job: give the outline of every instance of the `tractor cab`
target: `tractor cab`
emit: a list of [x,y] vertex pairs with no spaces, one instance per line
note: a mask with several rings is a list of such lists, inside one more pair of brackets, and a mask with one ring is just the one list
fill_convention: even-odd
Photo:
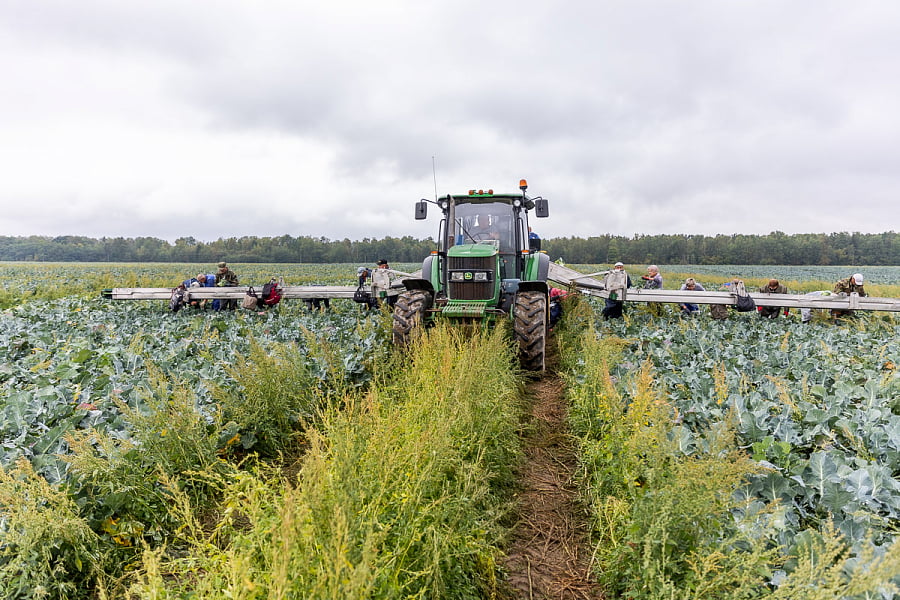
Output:
[[514,232],[515,218],[510,205],[502,202],[455,202],[455,216],[448,230],[448,246],[476,243],[486,243],[494,246],[504,252],[516,252],[516,237]]
[[[523,231],[527,231],[524,215],[520,216],[513,212],[511,204],[497,201],[485,202],[470,202],[467,197],[453,200],[454,217],[447,220],[447,235],[446,244],[448,256],[456,255],[460,256],[473,252],[484,255],[489,247],[492,254],[497,253],[499,260],[499,277],[503,279],[514,275],[516,258],[522,249]],[[464,248],[473,245],[480,246],[479,248]]]

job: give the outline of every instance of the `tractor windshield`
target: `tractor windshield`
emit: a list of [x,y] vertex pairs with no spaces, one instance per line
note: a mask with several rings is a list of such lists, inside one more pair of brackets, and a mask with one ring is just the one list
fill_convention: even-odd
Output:
[[492,202],[485,203],[465,203],[457,204],[455,208],[455,221],[451,239],[454,245],[465,244],[484,243],[496,245],[501,253],[515,252],[515,239],[514,220],[512,208],[508,203]]

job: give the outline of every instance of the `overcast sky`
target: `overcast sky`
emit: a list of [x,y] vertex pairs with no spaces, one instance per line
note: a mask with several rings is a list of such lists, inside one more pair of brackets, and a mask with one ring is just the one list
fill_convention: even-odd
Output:
[[542,237],[673,233],[874,232],[897,230],[897,201],[900,196],[900,2],[827,0],[592,0],[540,2],[526,0],[340,1],[3,0],[0,4],[0,235],[70,235],[214,239],[236,236],[322,236],[333,239],[436,234],[437,210],[424,223],[413,220],[414,201],[476,188],[516,191],[520,177],[529,179],[529,194],[548,198],[551,217],[532,223]]

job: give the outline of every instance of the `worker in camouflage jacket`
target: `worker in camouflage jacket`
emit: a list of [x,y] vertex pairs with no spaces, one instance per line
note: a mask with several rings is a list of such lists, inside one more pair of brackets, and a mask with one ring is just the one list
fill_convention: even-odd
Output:
[[[844,295],[849,295],[855,292],[861,297],[867,296],[863,286],[864,278],[861,273],[857,273],[847,278],[837,281],[834,287],[834,293]],[[852,316],[854,311],[848,310],[832,310],[832,316],[836,318],[843,316]]]
[[225,262],[220,262],[218,265],[218,269],[216,273],[216,286],[226,286],[231,287],[239,285],[238,276],[229,268]]
[[[219,262],[217,271],[215,277],[215,283],[217,287],[233,287],[239,285],[238,276],[229,268],[225,262]],[[226,299],[221,301],[221,309],[230,310],[236,309],[238,303],[236,299]]]

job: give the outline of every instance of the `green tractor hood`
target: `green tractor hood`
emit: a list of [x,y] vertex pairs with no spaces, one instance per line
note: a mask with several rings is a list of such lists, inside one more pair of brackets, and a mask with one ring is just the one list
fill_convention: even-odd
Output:
[[477,243],[473,244],[462,244],[451,247],[447,252],[447,256],[452,257],[464,257],[479,258],[492,256],[498,252],[498,248],[493,243]]

